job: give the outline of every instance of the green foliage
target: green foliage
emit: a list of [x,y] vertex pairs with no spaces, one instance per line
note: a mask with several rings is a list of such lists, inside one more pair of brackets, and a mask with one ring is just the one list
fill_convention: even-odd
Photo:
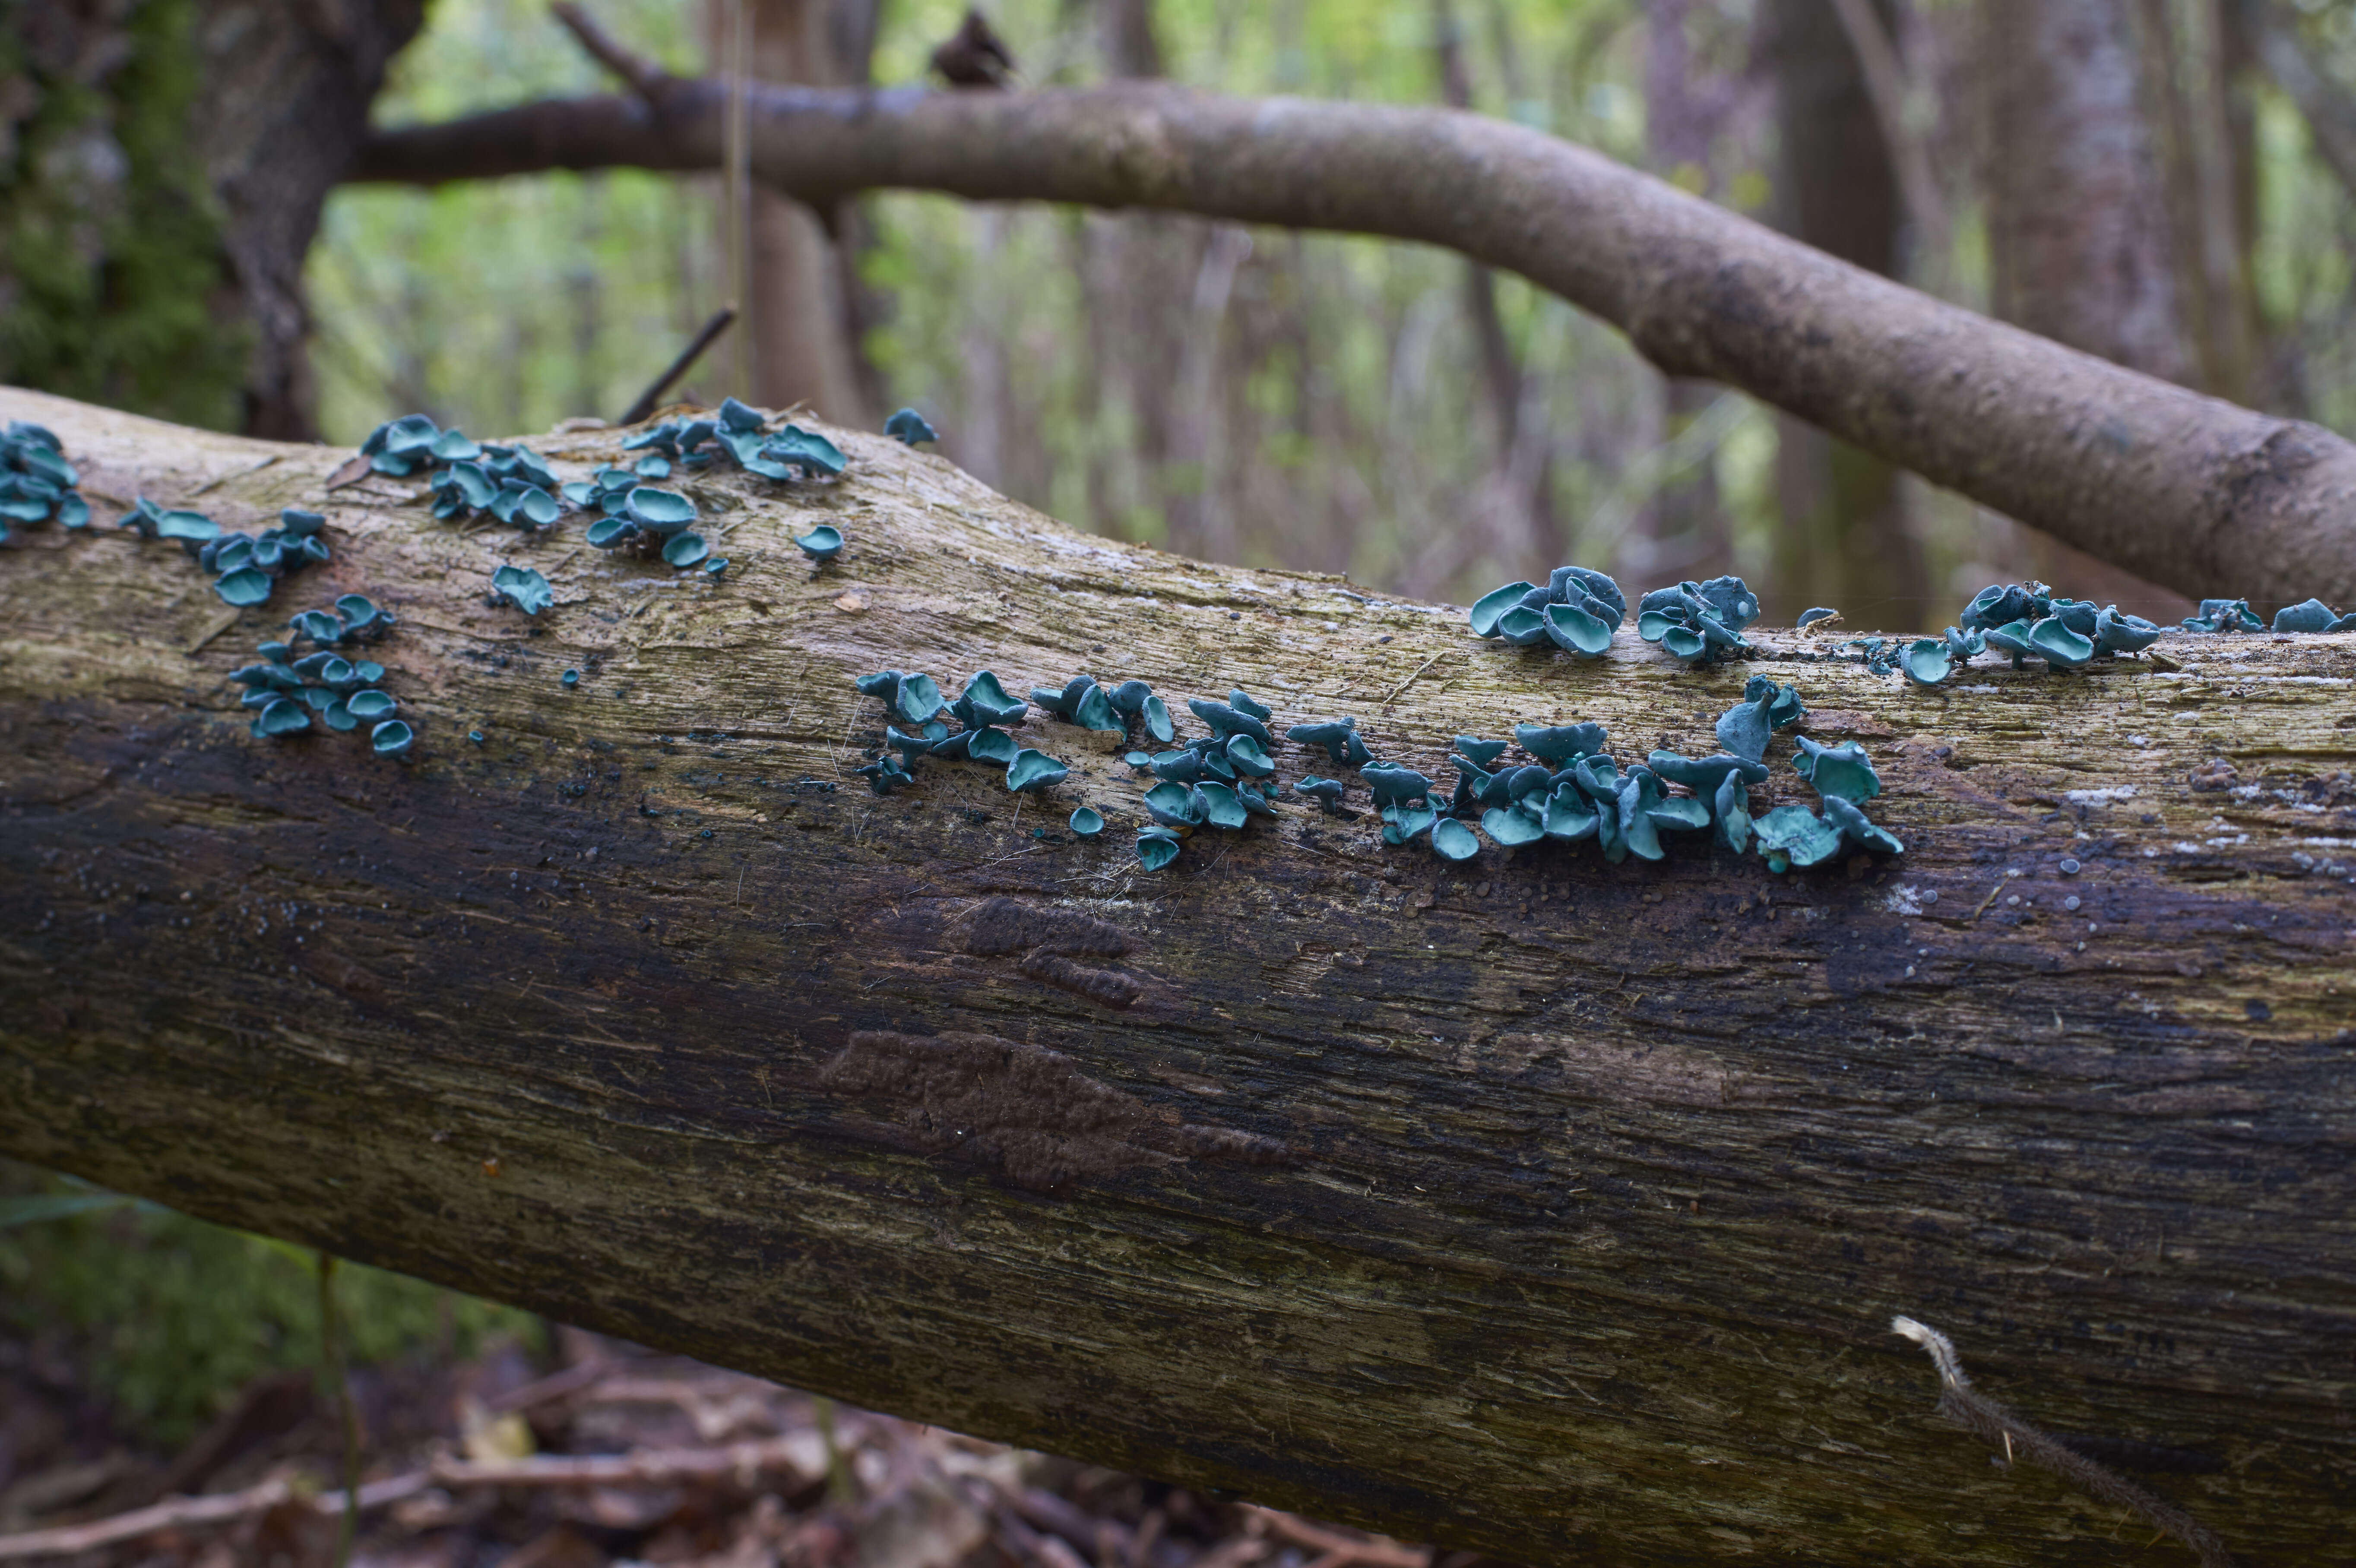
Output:
[[[0,1331],[12,1335],[62,1334],[91,1386],[109,1397],[125,1426],[163,1449],[184,1444],[259,1373],[320,1364],[314,1254],[284,1243],[218,1227],[149,1203],[126,1200],[0,1161]],[[509,1334],[536,1343],[541,1328],[536,1317],[381,1270],[345,1264],[336,1275],[351,1365],[381,1362],[423,1349],[440,1356],[466,1354],[487,1335]]]
[[37,99],[33,114],[0,149],[0,379],[212,429],[239,425],[248,332],[220,304],[230,284],[219,218],[188,123],[200,82],[195,0],[136,0],[120,18],[124,64],[95,81],[39,69],[18,30],[26,8],[0,5],[0,80],[28,82]]

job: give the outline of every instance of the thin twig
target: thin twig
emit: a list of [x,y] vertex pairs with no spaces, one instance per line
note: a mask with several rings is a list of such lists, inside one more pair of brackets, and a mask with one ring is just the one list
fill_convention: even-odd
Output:
[[321,1251],[316,1264],[322,1358],[326,1374],[330,1379],[337,1404],[343,1447],[342,1470],[344,1501],[333,1559],[334,1568],[348,1568],[357,1532],[359,1513],[360,1452],[358,1417],[342,1352],[340,1325],[333,1283],[337,1258]]
[[737,309],[733,304],[723,306],[709,318],[688,345],[626,411],[617,423],[626,426],[638,423],[651,414],[664,393],[671,388],[736,318]]
[[2222,1541],[2182,1510],[2049,1435],[1973,1388],[1952,1342],[1938,1330],[1906,1316],[1892,1318],[1890,1330],[1921,1345],[1933,1359],[1942,1384],[1939,1411],[1993,1445],[2002,1444],[2009,1459],[2016,1452],[2060,1476],[2088,1493],[2136,1513],[2195,1551],[2204,1568],[2235,1568],[2236,1561]]
[[583,49],[628,84],[639,96],[652,101],[675,80],[657,63],[627,48],[609,34],[581,6],[571,0],[560,0],[551,8],[560,22],[573,32]]
[[[541,1456],[480,1463],[438,1457],[429,1467],[360,1487],[352,1507],[360,1513],[379,1509],[437,1487],[445,1489],[551,1487],[594,1488],[669,1485],[786,1474],[799,1487],[815,1478],[803,1475],[793,1457],[794,1439],[774,1439],[704,1448],[638,1450],[620,1455]],[[292,1482],[278,1478],[236,1493],[170,1499],[150,1507],[90,1522],[0,1536],[0,1562],[77,1554],[174,1530],[230,1523],[274,1509],[306,1501]],[[336,1490],[307,1499],[323,1518],[344,1513],[350,1492]]]
[[1441,656],[1445,649],[1431,656],[1408,677],[1393,689],[1382,705],[1385,709],[1388,709],[1397,699]]

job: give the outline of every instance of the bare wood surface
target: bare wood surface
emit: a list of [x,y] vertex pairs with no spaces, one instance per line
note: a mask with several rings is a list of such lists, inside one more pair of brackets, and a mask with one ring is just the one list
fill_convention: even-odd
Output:
[[[1161,208],[1246,222],[1371,234],[1442,245],[1525,277],[1618,327],[1665,374],[1723,381],[2106,560],[2195,597],[2228,591],[2280,604],[2317,594],[2341,606],[2356,602],[2356,446],[2314,424],[2262,415],[2075,351],[1852,267],[1589,150],[1533,130],[1460,111],[1306,101],[1231,99],[1150,81],[1010,93],[756,87],[749,102],[754,176],[821,210],[862,189],[915,188],[971,198]],[[635,93],[556,101],[377,134],[351,171],[355,180],[430,184],[558,168],[712,168],[722,156],[720,82],[667,77],[639,61],[620,66]],[[628,53],[599,33],[601,58]]]
[[[2219,1470],[2148,1482],[2251,1563],[2316,1563],[2347,1552],[2356,1275],[2350,947],[2356,857],[2351,638],[2169,635],[2150,658],[2057,677],[1994,664],[1928,694],[1815,656],[1837,639],[1760,631],[1751,663],[1688,672],[1628,636],[1593,665],[1473,642],[1456,611],[1370,595],[1338,580],[1211,567],[1072,532],[896,442],[832,429],[853,465],[831,486],[689,480],[735,567],[717,583],[584,549],[571,525],[543,541],[431,521],[420,488],[375,481],[321,496],[341,452],[258,444],[9,391],[0,411],[59,430],[100,506],[142,493],[251,528],[290,503],[325,508],[337,557],[263,611],[230,615],[177,551],[114,533],[26,532],[0,572],[0,1149],[205,1214],[918,1419],[1530,1562],[2146,1563],[2147,1526],[1946,1423],[1930,1368],[1884,1325],[1903,1312],[1949,1331],[1986,1392],[2040,1430],[2215,1455]],[[1540,847],[1453,868],[1301,809],[1145,876],[1127,852],[1140,784],[1081,731],[1034,716],[1021,735],[1075,765],[1055,799],[1018,802],[983,768],[929,764],[918,788],[878,801],[850,773],[882,725],[850,678],[888,664],[954,681],[986,665],[1012,686],[1139,676],[1173,699],[1248,687],[1289,721],[1355,711],[1378,751],[1439,774],[1447,738],[1534,720],[1605,722],[1620,752],[1697,748],[1752,670],[1800,685],[1815,735],[1868,744],[1905,856],[1783,878],[1687,841],[1655,867]],[[339,739],[254,741],[224,677],[286,613],[360,590],[402,617],[378,654],[421,739],[397,763]],[[536,625],[482,599],[501,559],[544,570],[559,602]],[[567,475],[614,456],[621,432],[536,442]],[[1097,845],[1033,837],[1084,800],[1116,822]],[[823,519],[851,544],[814,572],[787,541]],[[1808,799],[1775,747],[1775,800]]]

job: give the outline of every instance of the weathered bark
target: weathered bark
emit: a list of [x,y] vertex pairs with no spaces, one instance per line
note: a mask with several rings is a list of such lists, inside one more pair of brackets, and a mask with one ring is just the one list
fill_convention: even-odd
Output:
[[[765,90],[756,97],[755,166],[762,178],[813,202],[885,185],[965,196],[1183,210],[1237,220],[1427,240],[1515,272],[1615,324],[1665,372],[1719,379],[2114,563],[2187,592],[2356,601],[2356,446],[2315,425],[2261,415],[2127,371],[1881,280],[1558,139],[1484,118],[1445,111],[1285,100],[1234,100],[1149,83],[1012,93]],[[464,121],[380,134],[354,171],[356,179],[427,183],[555,167],[712,167],[719,157],[718,87],[642,76],[636,95],[543,102]]]
[[[1539,1562],[2071,1563],[2149,1561],[2139,1525],[1938,1420],[1931,1368],[1883,1328],[1901,1310],[1954,1332],[1983,1390],[2046,1428],[2199,1451],[2225,1467],[2153,1483],[2256,1563],[2317,1563],[2346,1552],[2356,1309],[2356,1034],[2350,1033],[2354,639],[2169,636],[2165,654],[2065,677],[1991,667],[1925,694],[1768,635],[1755,662],[1688,672],[1632,638],[1585,665],[1472,642],[1455,612],[1356,594],[1337,580],[1211,568],[1079,535],[989,493],[939,459],[845,431],[851,475],[815,491],[692,481],[737,563],[722,581],[437,524],[402,486],[320,492],[340,453],[201,435],[24,393],[0,407],[61,431],[100,496],[189,499],[241,526],[290,503],[326,507],[337,557],[265,613],[225,613],[177,551],[120,535],[35,533],[0,560],[0,1149],[195,1211],[947,1425]],[[1075,764],[1053,798],[1016,801],[983,769],[929,763],[917,787],[876,800],[849,773],[882,722],[850,678],[884,665],[1030,683],[1135,675],[1174,699],[1244,684],[1290,720],[1355,711],[1378,751],[1437,773],[1447,737],[1540,718],[1604,721],[1622,752],[1697,746],[1751,671],[1799,683],[1814,733],[1870,745],[1903,857],[1783,878],[1687,840],[1656,867],[1544,848],[1454,868],[1304,810],[1141,875],[1126,849],[1140,784],[1077,730],[1035,719],[1022,734]],[[402,618],[377,653],[421,740],[398,763],[348,740],[253,741],[224,677],[285,613],[363,590]],[[504,554],[547,571],[559,603],[535,624],[481,601]],[[785,539],[824,517],[851,535],[843,559],[813,573]],[[602,432],[543,443],[568,475],[616,453]],[[1062,814],[1085,799],[1117,823],[1107,843],[1067,841]],[[1776,799],[1805,798],[1776,746]]]
[[50,0],[0,7],[0,378],[252,433],[294,439],[314,431],[300,275],[323,202],[359,146],[387,62],[422,25],[423,0],[355,0],[326,6],[297,0]]

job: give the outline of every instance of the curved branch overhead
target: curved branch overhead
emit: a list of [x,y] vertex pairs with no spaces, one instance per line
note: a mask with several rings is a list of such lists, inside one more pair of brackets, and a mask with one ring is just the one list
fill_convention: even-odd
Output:
[[[2356,599],[2356,446],[2317,425],[2264,415],[2136,373],[1871,275],[1580,146],[1466,112],[1299,100],[1234,98],[1134,80],[1099,89],[1013,92],[759,88],[752,101],[755,175],[820,208],[863,190],[900,187],[968,197],[1164,208],[1237,221],[1376,235],[1441,245],[1522,276],[1614,325],[1664,372],[1732,385],[2068,543],[2197,598],[2224,592],[2275,602]],[[453,122],[379,132],[350,173],[356,181],[431,184],[562,168],[712,168],[720,158],[722,91],[716,83],[637,70],[637,94],[549,101]]]
[[[327,489],[345,453],[186,431],[34,394],[0,390],[0,414],[58,431],[92,499],[195,506],[241,532],[308,507],[334,546],[264,610],[228,611],[179,549],[119,529],[27,529],[0,557],[0,1149],[199,1213],[938,1424],[1540,1563],[2141,1564],[2151,1527],[2054,1469],[1990,1465],[2010,1427],[1951,1425],[1933,1367],[1884,1327],[1899,1312],[1944,1328],[2003,1418],[2177,1467],[2148,1489],[2254,1563],[2304,1566],[2345,1555],[2356,1306],[2355,1033],[2352,635],[2166,635],[2153,651],[2061,676],[1988,658],[1933,691],[1828,656],[1841,635],[1754,631],[1753,657],[1690,670],[1624,630],[1592,661],[1474,639],[1461,611],[1366,595],[1339,579],[1205,565],[1067,529],[894,440],[829,428],[850,464],[833,483],[688,474],[723,576],[587,548],[576,517],[536,536],[434,519],[424,486],[374,478]],[[883,799],[853,770],[885,741],[885,712],[853,679],[884,667],[1055,688],[1078,672],[1149,681],[1175,711],[1242,685],[1290,726],[1351,714],[1376,753],[1444,779],[1451,736],[1592,720],[1622,754],[1703,751],[1753,672],[1799,687],[1805,738],[1865,744],[1881,773],[1873,813],[1907,848],[1780,876],[1688,833],[1657,863],[1543,843],[1451,864],[1296,801],[1149,874],[1130,851],[1147,784],[1113,737],[1031,713],[1009,731],[1071,768],[1045,797],[1009,795],[1001,770],[933,757]],[[255,739],[233,677],[291,613],[360,592],[398,620],[369,650],[415,741],[392,759],[358,734]],[[603,429],[533,443],[566,480],[626,454]],[[502,560],[545,575],[538,614],[485,600]],[[1761,805],[1809,795],[1781,739]],[[1283,778],[1335,771],[1321,750],[1275,745]],[[847,542],[818,569],[791,542],[826,523]],[[1083,803],[1115,825],[1092,842],[1062,830]]]

